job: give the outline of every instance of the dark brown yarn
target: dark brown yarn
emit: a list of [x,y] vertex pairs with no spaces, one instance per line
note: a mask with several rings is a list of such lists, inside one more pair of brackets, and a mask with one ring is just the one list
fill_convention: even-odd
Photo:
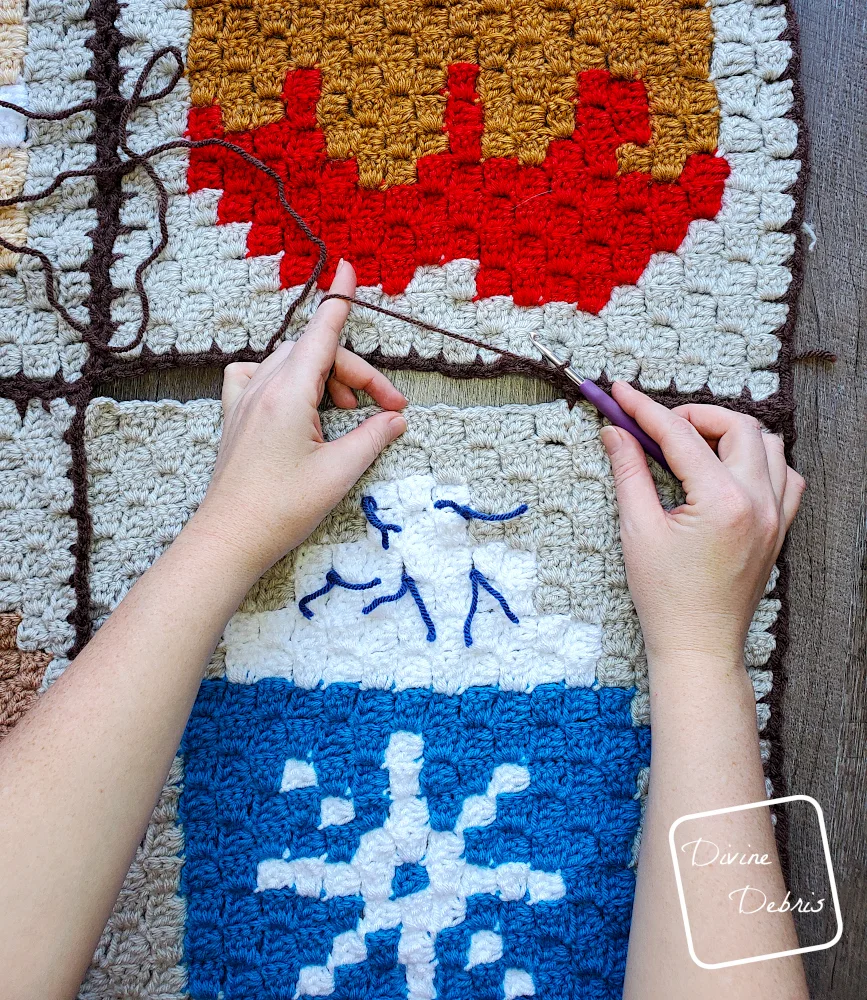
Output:
[[[468,336],[456,333],[418,319],[351,296],[330,292],[320,299],[320,304],[332,299],[338,299],[402,321],[420,328],[500,355],[500,361],[484,364],[485,368],[491,371],[482,377],[494,377],[505,374],[515,374],[542,379],[554,383],[566,398],[571,408],[580,396],[574,383],[564,376],[564,370],[570,366],[567,360],[557,367],[545,361],[537,361]],[[411,352],[418,362],[427,362],[430,366],[424,369],[419,365],[416,370],[438,371],[449,375],[448,364],[444,359],[422,359],[412,348]],[[410,367],[404,363],[406,356],[391,359],[399,364],[389,364],[389,358],[378,351],[375,363],[380,367],[391,368]],[[360,355],[369,361],[374,355]],[[465,366],[454,366],[458,369]]]
[[76,596],[76,604],[68,620],[75,628],[75,641],[68,654],[71,660],[84,648],[92,635],[92,622],[89,580],[92,525],[88,496],[87,461],[85,435],[85,422],[86,410],[90,397],[89,387],[85,387],[72,402],[75,407],[73,417],[63,439],[70,449],[71,465],[68,475],[72,482],[73,490],[73,501],[70,512],[76,522],[76,541],[70,548],[75,560],[71,582]]
[[[128,126],[133,115],[142,106],[169,94],[184,73],[181,51],[172,45],[155,51],[141,71],[129,99],[123,99],[119,90],[118,54],[124,39],[113,25],[120,9],[115,1],[93,3],[88,13],[98,29],[87,45],[101,56],[87,74],[97,85],[98,99],[55,114],[34,113],[8,102],[0,102],[0,106],[24,113],[31,119],[59,121],[86,110],[94,110],[98,121],[94,137],[96,161],[87,167],[59,173],[47,187],[38,192],[0,200],[0,207],[40,201],[55,192],[66,180],[90,176],[110,183],[98,185],[97,202],[98,228],[90,234],[94,249],[87,266],[92,288],[88,299],[90,322],[86,325],[72,317],[56,296],[56,270],[46,255],[33,248],[15,245],[0,237],[0,248],[37,258],[44,273],[47,301],[96,353],[127,353],[141,344],[150,320],[150,306],[143,280],[144,273],[168,245],[167,215],[169,204],[168,191],[149,160],[167,151],[218,146],[232,152],[276,182],[279,201],[307,239],[317,247],[318,258],[302,290],[287,309],[279,327],[270,340],[263,356],[273,350],[283,337],[296,310],[309,295],[327,262],[327,247],[289,203],[282,178],[273,169],[241,147],[224,139],[172,140],[140,153],[129,146]],[[122,200],[121,179],[141,167],[156,191],[160,241],[135,270],[134,283],[142,314],[134,339],[123,345],[110,344],[115,327],[111,317],[111,304],[116,295],[105,266],[106,257],[113,261],[115,240],[123,231],[119,219]],[[147,94],[142,93],[152,70],[165,56],[174,58],[176,65],[170,80],[161,90]]]
[[[794,103],[786,116],[797,125],[797,146],[792,156],[802,163],[797,179],[789,192],[795,202],[792,217],[782,230],[794,236],[795,248],[791,263],[792,278],[784,300],[787,307],[786,321],[776,333],[780,341],[780,353],[775,367],[780,381],[780,390],[774,397],[777,421],[786,445],[786,459],[793,465],[793,449],[796,437],[793,356],[794,331],[798,313],[798,302],[804,279],[806,255],[803,227],[806,190],[810,169],[810,145],[804,110],[804,95],[800,80],[801,51],[798,26],[791,0],[785,0],[786,26],[780,38],[791,43],[792,56],[780,81],[790,81]],[[772,628],[777,643],[766,667],[773,674],[773,685],[769,696],[763,700],[770,706],[771,716],[765,734],[770,746],[770,758],[766,771],[777,797],[786,796],[788,785],[784,771],[784,756],[782,740],[782,713],[787,681],[786,652],[789,640],[788,559],[787,553],[789,542],[787,537],[777,563],[780,574],[774,596],[781,600],[780,611]],[[789,825],[787,811],[777,808],[775,832],[782,870],[787,883],[789,879]]]
[[[91,634],[89,559],[91,537],[84,429],[85,410],[94,385],[102,379],[134,376],[157,369],[228,363],[235,360],[261,361],[285,334],[293,315],[315,285],[327,258],[327,248],[288,204],[281,178],[263,162],[227,140],[175,140],[142,152],[129,148],[128,124],[138,108],[170,93],[183,73],[182,53],[173,46],[156,51],[144,68],[129,100],[120,94],[119,49],[125,41],[115,25],[119,7],[117,0],[91,0],[87,15],[96,28],[88,44],[94,59],[87,77],[95,83],[97,97],[54,114],[36,113],[3,101],[0,105],[32,120],[59,121],[89,110],[95,114],[95,163],[84,169],[59,173],[48,187],[36,194],[0,200],[0,206],[35,202],[57,190],[67,180],[90,175],[97,183],[97,226],[91,234],[95,261],[87,264],[91,282],[88,324],[75,320],[57,299],[55,270],[46,256],[33,248],[16,246],[0,238],[2,248],[38,259],[44,271],[48,302],[92,349],[80,380],[67,384],[60,374],[44,380],[17,376],[0,380],[0,394],[14,400],[21,411],[30,399],[67,398],[76,410],[65,438],[72,454],[73,514],[78,526],[73,581],[77,605],[70,618],[77,634],[72,656],[85,645]],[[149,319],[149,306],[142,276],[166,245],[167,191],[149,160],[172,149],[221,146],[273,179],[281,205],[319,252],[317,263],[300,296],[290,306],[264,352],[248,348],[231,354],[218,350],[183,355],[175,349],[157,355],[143,342]],[[648,395],[669,407],[688,402],[711,402],[754,415],[786,439],[788,460],[794,440],[793,360],[792,339],[804,263],[801,228],[807,169],[807,135],[804,127],[803,98],[798,78],[799,44],[790,0],[786,0],[788,27],[781,38],[792,42],[794,57],[783,78],[792,82],[795,102],[789,116],[797,122],[799,141],[794,156],[802,161],[801,173],[791,191],[797,208],[784,231],[796,234],[796,249],[792,263],[793,279],[785,298],[789,316],[780,331],[781,351],[774,369],[780,378],[780,391],[768,400],[754,401],[746,389],[738,399],[718,400],[706,387],[698,393],[679,394],[674,387]],[[117,294],[109,278],[116,238],[126,231],[119,222],[122,179],[140,167],[155,191],[161,242],[135,272],[135,290],[141,306],[141,322],[131,343],[111,346],[115,332],[110,307]],[[353,303],[498,354],[495,362],[453,363],[443,357],[423,358],[413,349],[406,357],[391,357],[378,350],[363,356],[380,367],[436,371],[459,378],[487,378],[509,373],[538,377],[555,384],[571,403],[578,397],[574,386],[553,367],[364,302],[353,299]],[[775,674],[769,701],[772,714],[766,735],[772,745],[768,772],[777,794],[785,794],[780,739],[781,707],[785,689],[784,654],[788,639],[787,568],[785,550],[779,561],[780,578],[773,596],[779,596],[783,605],[773,629],[777,645],[766,668]],[[156,93],[144,94],[147,77],[161,58],[174,58],[176,66],[169,83]],[[779,812],[776,830],[783,864],[787,868],[786,815]],[[117,357],[140,345],[139,357]],[[827,351],[808,360],[832,361]],[[602,375],[595,380],[605,389],[611,385]]]
[[[133,115],[142,106],[169,95],[183,75],[183,57],[178,47],[168,46],[154,52],[138,76],[129,100],[121,98],[117,79],[102,79],[94,69],[91,77],[101,83],[102,93],[98,99],[49,116],[27,111],[28,118],[59,120],[84,110],[97,110],[103,128],[97,128],[97,162],[89,167],[61,174],[43,191],[21,198],[0,200],[0,207],[49,196],[67,178],[86,176],[114,178],[112,203],[101,215],[90,266],[92,284],[90,325],[77,322],[56,298],[54,266],[42,252],[0,241],[5,249],[37,257],[44,271],[47,297],[50,303],[97,353],[112,354],[126,353],[141,345],[149,323],[150,307],[142,276],[168,245],[167,217],[169,200],[167,190],[149,160],[169,150],[218,146],[233,153],[274,181],[281,204],[307,239],[317,247],[317,261],[299,295],[289,306],[278,328],[262,352],[244,352],[245,359],[261,361],[283,338],[295,312],[312,290],[327,261],[327,247],[288,202],[282,178],[273,169],[241,147],[224,139],[176,139],[139,153],[129,146],[128,128]],[[116,294],[103,259],[107,255],[113,261],[113,245],[119,230],[120,179],[139,167],[144,171],[156,193],[160,240],[135,271],[134,284],[141,308],[141,320],[134,338],[125,345],[112,345],[111,303]],[[460,365],[447,362],[442,356],[425,360],[416,354],[392,361],[380,351],[367,356],[382,367],[438,371],[458,377],[492,377],[508,373],[549,380],[573,405],[579,394],[559,368],[357,298],[329,292],[321,301],[336,298],[499,355],[498,361]],[[92,39],[94,51],[110,52],[114,58],[102,62],[115,67],[122,38],[113,26],[117,10],[116,0],[92,5],[103,13],[105,41],[100,45]],[[777,396],[758,405],[765,423],[792,440],[791,411]],[[176,63],[170,79],[160,90],[145,94],[144,89],[155,66],[169,56]],[[726,400],[724,405],[756,413],[756,407],[746,389],[739,400]],[[670,405],[696,398],[695,393],[683,398],[672,386],[670,392],[653,394]],[[111,366],[117,376],[141,371],[141,365],[126,361],[123,368]],[[205,353],[209,364],[229,360],[230,356],[219,351]],[[781,370],[781,394],[790,395],[791,388]],[[811,352],[817,359],[832,360],[830,352]],[[191,364],[191,360],[177,353],[178,364]],[[697,394],[719,403],[709,391]],[[6,101],[1,106],[24,111]],[[603,387],[607,381],[602,375],[597,380]]]
[[810,361],[817,361],[830,364],[836,363],[838,359],[836,354],[828,350],[822,349],[812,349],[797,353],[790,358],[793,363],[802,363]]

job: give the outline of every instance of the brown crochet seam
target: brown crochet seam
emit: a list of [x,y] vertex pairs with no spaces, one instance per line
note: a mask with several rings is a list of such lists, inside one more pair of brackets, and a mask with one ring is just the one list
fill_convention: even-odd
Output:
[[[77,523],[73,583],[77,605],[70,617],[77,637],[69,655],[76,655],[90,638],[89,553],[92,527],[88,503],[84,429],[85,411],[94,386],[104,379],[133,377],[152,370],[222,364],[237,360],[261,360],[263,353],[248,349],[228,354],[215,347],[189,356],[174,350],[160,355],[144,347],[139,356],[125,359],[92,350],[79,379],[68,383],[59,375],[42,381],[21,376],[0,380],[0,394],[14,400],[21,411],[30,399],[66,398],[74,407],[74,415],[64,439],[69,445],[72,459],[73,506],[70,511]],[[783,300],[788,306],[787,320],[776,333],[781,343],[779,358],[771,368],[780,378],[780,390],[767,400],[753,401],[746,389],[738,399],[718,399],[706,387],[695,393],[678,393],[673,385],[667,390],[649,394],[669,407],[687,402],[711,402],[754,415],[785,438],[789,459],[795,438],[792,343],[797,300],[803,281],[804,255],[802,226],[808,167],[808,142],[803,113],[803,96],[798,77],[800,54],[797,26],[790,0],[785,0],[787,27],[780,38],[792,42],[793,56],[781,79],[792,81],[794,104],[787,116],[798,124],[798,144],[793,157],[801,160],[800,175],[790,191],[796,204],[793,215],[782,231],[795,234],[796,246],[791,262],[792,282]],[[124,102],[120,93],[119,51],[126,41],[115,24],[120,9],[117,0],[91,0],[87,15],[96,28],[87,45],[94,54],[88,77],[96,86],[94,145],[98,163],[114,170]],[[102,330],[107,345],[112,334],[111,304],[118,293],[112,284],[110,273],[116,237],[125,231],[118,220],[122,196],[120,174],[114,173],[108,183],[99,183],[95,203],[98,223],[92,233],[93,251],[86,267],[92,283],[87,305],[93,330]],[[402,358],[385,355],[379,350],[364,356],[382,368],[440,372],[459,379],[490,378],[505,374],[519,374],[555,382],[565,392],[558,371],[528,358],[525,365],[502,357],[495,362],[451,363],[442,354],[424,359],[414,350]],[[785,550],[780,558],[780,577],[774,594],[783,604],[772,630],[777,643],[766,668],[773,671],[773,689],[765,700],[771,707],[771,718],[764,734],[772,748],[767,772],[778,794],[785,793],[779,737],[786,679],[783,661],[788,642],[788,565]],[[787,821],[784,813],[777,814],[777,834],[784,870],[788,870]],[[609,382],[601,376],[598,382],[606,388]]]
[[[800,80],[801,50],[798,24],[791,0],[785,0],[786,26],[779,39],[790,42],[793,54],[781,79],[792,84],[793,104],[786,117],[796,123],[798,139],[793,158],[800,160],[801,166],[796,182],[789,191],[794,200],[793,215],[783,231],[794,234],[795,248],[791,262],[792,280],[784,298],[787,308],[786,321],[777,333],[781,343],[777,365],[780,381],[780,402],[784,417],[780,429],[785,441],[787,459],[791,465],[796,437],[794,379],[794,333],[798,315],[799,297],[803,286],[806,254],[803,228],[807,185],[811,169],[809,133],[806,126],[804,94]],[[772,673],[772,689],[761,701],[769,705],[770,718],[763,736],[769,743],[770,757],[766,770],[776,798],[786,796],[788,788],[785,772],[785,755],[782,741],[783,707],[788,679],[788,663],[786,658],[790,637],[788,537],[778,558],[779,576],[774,594],[781,602],[780,610],[770,630],[775,639],[775,647],[766,666]],[[782,870],[788,885],[790,870],[789,815],[786,807],[774,809],[776,824],[775,831]]]

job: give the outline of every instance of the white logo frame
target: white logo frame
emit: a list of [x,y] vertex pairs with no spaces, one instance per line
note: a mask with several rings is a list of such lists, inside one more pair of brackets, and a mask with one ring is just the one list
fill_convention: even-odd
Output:
[[[674,821],[669,830],[669,842],[690,957],[699,967],[710,970],[726,968],[829,949],[838,943],[843,933],[843,922],[823,811],[819,803],[809,795],[796,794],[782,797],[685,815]],[[831,941],[784,951],[714,963],[703,962],[696,954],[690,925],[674,836],[676,830],[682,823],[692,820],[739,812],[759,808],[765,808],[795,801],[803,801],[812,805],[817,814],[821,839],[825,856],[831,893],[837,924],[836,932]]]

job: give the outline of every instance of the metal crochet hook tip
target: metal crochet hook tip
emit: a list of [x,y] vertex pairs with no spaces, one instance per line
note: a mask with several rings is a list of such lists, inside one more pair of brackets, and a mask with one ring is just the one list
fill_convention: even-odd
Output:
[[577,386],[580,392],[601,414],[609,419],[611,423],[627,431],[637,439],[646,453],[656,460],[659,465],[667,471],[671,471],[659,446],[622,408],[612,396],[607,393],[589,378],[582,378],[567,362],[563,361],[540,341],[536,332],[531,332],[530,338],[536,348],[547,361],[559,370]]
[[534,345],[540,353],[549,363],[563,371],[563,374],[580,387],[584,380],[575,372],[573,368],[560,358],[544,344],[539,339],[538,335],[535,331],[530,333],[530,338]]

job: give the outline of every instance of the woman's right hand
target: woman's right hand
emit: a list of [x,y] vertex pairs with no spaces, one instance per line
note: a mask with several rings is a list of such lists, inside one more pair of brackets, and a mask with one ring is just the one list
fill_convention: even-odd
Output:
[[801,476],[787,465],[782,438],[764,432],[754,418],[718,406],[689,404],[670,410],[628,385],[616,381],[611,392],[617,401],[660,445],[671,468],[683,485],[685,503],[668,512],[660,504],[643,450],[632,434],[610,425],[603,429],[602,438],[611,461],[619,508],[621,537],[629,588],[639,615],[649,660],[667,659],[682,662],[697,655],[730,664],[742,661],[746,633],[806,486]]

